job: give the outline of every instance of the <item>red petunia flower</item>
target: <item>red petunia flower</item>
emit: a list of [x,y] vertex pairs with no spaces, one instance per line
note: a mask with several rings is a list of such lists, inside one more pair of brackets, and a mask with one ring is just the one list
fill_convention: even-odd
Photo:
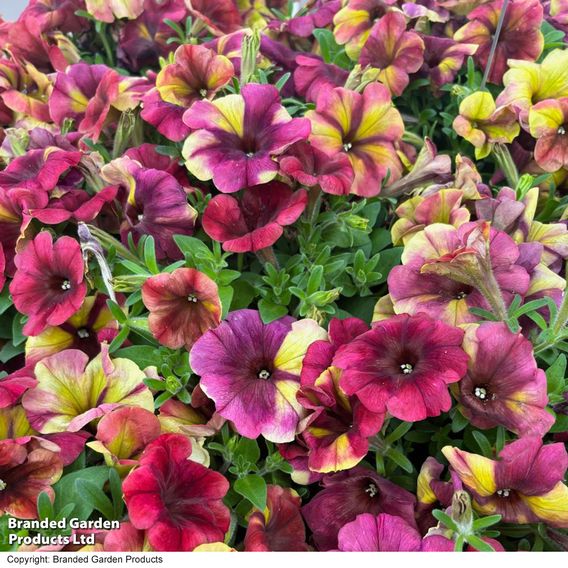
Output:
[[170,273],[164,273],[153,276],[146,281],[142,288],[142,300],[150,312],[148,320],[150,330],[154,336],[161,344],[173,349],[184,347],[189,351],[196,340],[209,330],[218,326],[221,318],[221,306],[217,286],[214,281],[204,274],[192,268],[179,268]]
[[137,529],[146,530],[149,544],[157,551],[190,551],[202,543],[222,541],[230,523],[230,512],[222,500],[229,488],[229,483],[222,475],[188,459],[191,453],[191,443],[184,435],[163,434],[147,447],[140,459],[140,466],[129,474],[123,484],[124,497],[131,522]]
[[282,182],[273,181],[269,183],[248,188],[240,201],[229,195],[217,195],[208,204],[202,220],[204,230],[210,237],[222,243],[224,250],[235,252],[254,252],[273,245],[283,233],[283,227],[294,223],[305,209],[307,202],[307,193],[303,189],[293,192],[291,188]]
[[79,310],[86,295],[87,288],[84,278],[84,265],[80,244],[70,237],[64,236],[53,243],[51,233],[41,231],[27,246],[23,251],[15,256],[16,275],[10,285],[10,289],[16,309],[29,317],[22,331],[27,335],[38,335],[49,325],[57,326],[63,323]]

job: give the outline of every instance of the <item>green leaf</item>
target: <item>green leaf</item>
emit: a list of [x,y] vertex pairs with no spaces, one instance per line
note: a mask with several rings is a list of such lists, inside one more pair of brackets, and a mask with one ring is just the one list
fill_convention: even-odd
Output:
[[467,535],[465,538],[468,543],[477,550],[481,552],[495,552],[494,548],[488,543],[484,541],[479,537],[475,535]]
[[393,448],[390,448],[385,455],[394,462],[406,472],[411,473],[414,469],[413,465],[407,457],[401,452]]
[[332,63],[334,56],[341,49],[336,42],[333,34],[330,30],[324,29],[313,29],[313,34],[317,41],[320,47],[322,57],[327,64]]
[[222,317],[225,317],[229,311],[234,293],[233,287],[229,286],[221,286],[217,288],[221,302],[222,310]]
[[260,449],[256,440],[251,439],[242,437],[240,440],[235,450],[235,456],[242,456],[244,459],[252,464],[256,464],[260,457]]
[[109,353],[113,353],[120,348],[120,347],[127,339],[130,332],[130,328],[126,325],[125,325],[112,341],[109,346]]
[[267,488],[265,480],[261,477],[253,474],[236,480],[234,484],[234,491],[248,500],[253,506],[262,511],[266,508],[267,492]]
[[115,357],[125,358],[135,362],[141,369],[151,366],[155,366],[157,362],[157,350],[154,346],[138,345],[126,347],[117,350],[114,354]]
[[401,438],[405,436],[405,435],[413,426],[413,422],[402,422],[397,428],[388,435],[387,435],[385,439],[387,443],[391,444],[395,442]]
[[482,433],[478,431],[473,431],[473,436],[481,450],[482,454],[486,457],[491,458],[493,454],[491,445],[486,436]]
[[151,235],[147,235],[145,239],[144,244],[144,260],[146,265],[152,274],[158,274],[160,271],[157,263],[155,249],[155,243],[154,239]]
[[481,531],[484,529],[494,525],[500,522],[502,517],[501,515],[490,515],[492,516],[483,517],[478,519],[473,522],[473,528],[477,531]]
[[109,468],[109,485],[112,497],[113,513],[112,519],[117,520],[121,518],[123,512],[124,504],[122,496],[122,485],[120,477],[117,472],[114,468]]
[[117,303],[109,299],[108,299],[106,303],[113,316],[117,321],[119,323],[124,324],[127,320],[127,316]]
[[288,312],[287,307],[272,303],[264,299],[260,299],[258,303],[258,308],[263,322],[267,324],[286,315]]
[[213,254],[205,244],[200,239],[184,235],[175,235],[174,240],[182,253],[187,257],[193,259],[204,258],[214,260]]
[[105,466],[96,466],[83,469],[64,476],[53,486],[56,494],[54,505],[55,510],[59,510],[71,503],[75,505],[74,515],[81,520],[85,520],[90,516],[94,509],[94,505],[84,498],[84,495],[77,489],[76,482],[79,480],[87,481],[93,484],[98,488],[102,488],[108,479],[108,468]]
[[443,511],[436,509],[431,512],[434,518],[443,524],[449,529],[456,531],[459,529],[453,519]]
[[566,369],[567,365],[567,359],[565,354],[560,354],[551,366],[546,371],[548,393],[556,393],[560,394],[564,391]]
[[84,479],[77,479],[75,482],[75,487],[84,500],[91,504],[93,508],[100,512],[103,516],[110,520],[114,518],[114,509],[112,503],[104,493],[101,488],[91,481]]
[[320,290],[321,282],[322,284],[323,272],[324,270],[322,265],[316,265],[311,268],[309,277],[306,288],[306,292],[308,296]]
[[52,503],[47,493],[42,491],[38,496],[37,503],[37,507],[38,515],[40,520],[47,519],[54,519],[55,516]]

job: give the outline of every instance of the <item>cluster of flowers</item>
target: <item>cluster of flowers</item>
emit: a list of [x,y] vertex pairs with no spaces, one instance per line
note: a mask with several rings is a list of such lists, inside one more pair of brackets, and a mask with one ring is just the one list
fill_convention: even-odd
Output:
[[568,549],[568,465],[567,302],[565,265],[568,255],[568,89],[568,3],[564,0],[254,0],[31,0],[16,22],[0,21],[0,515],[0,534],[6,535],[7,518],[98,518],[121,521],[119,529],[95,531],[96,543],[80,550],[413,551]]

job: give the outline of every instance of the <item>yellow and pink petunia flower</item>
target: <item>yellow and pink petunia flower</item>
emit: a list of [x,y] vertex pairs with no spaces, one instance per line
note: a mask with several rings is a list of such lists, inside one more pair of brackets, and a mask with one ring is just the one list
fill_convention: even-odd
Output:
[[273,442],[289,442],[293,440],[300,421],[307,413],[295,398],[300,386],[300,375],[303,358],[309,346],[313,341],[326,338],[328,334],[312,320],[306,319],[298,322],[288,316],[267,324],[263,323],[257,311],[245,309],[231,312],[218,327],[205,333],[194,345],[190,353],[191,368],[201,377],[200,386],[207,396],[215,401],[216,409],[221,416],[232,421],[240,435],[255,439],[260,435]]
[[468,370],[465,376],[459,384],[459,399],[463,413],[475,427],[487,429],[500,425],[520,436],[525,435],[544,435],[554,423],[554,417],[545,409],[548,402],[546,377],[544,371],[538,368],[532,352],[532,344],[521,335],[512,333],[504,323],[485,322],[480,325],[473,324],[468,326],[465,333],[463,347],[469,357]]
[[388,87],[393,96],[400,96],[409,83],[409,75],[419,70],[423,63],[424,43],[420,36],[414,31],[406,31],[406,20],[403,14],[398,12],[389,12],[374,25],[362,49],[359,62],[363,67],[367,65],[380,70],[378,80]]
[[477,160],[485,157],[491,152],[493,143],[510,143],[520,134],[520,128],[515,113],[511,108],[505,107],[497,108],[492,96],[488,91],[478,91],[466,97],[460,104],[459,113],[453,123],[454,130],[475,147],[475,153]]
[[132,405],[153,411],[154,406],[152,394],[142,381],[147,377],[134,362],[122,358],[111,360],[104,346],[101,354],[91,361],[84,352],[72,349],[66,350],[46,358],[36,364],[34,371],[38,383],[35,388],[25,392],[22,402],[31,424],[34,429],[44,434],[59,432],[76,432],[121,405]]
[[355,178],[350,192],[365,197],[378,195],[381,190],[381,183],[388,176],[389,182],[399,178],[402,172],[402,165],[397,153],[397,144],[401,139],[404,129],[404,124],[399,112],[392,103],[390,93],[386,87],[377,83],[367,85],[363,94],[344,88],[339,88],[322,92],[317,101],[316,109],[306,113],[312,124],[311,144],[331,157],[344,153],[350,159]]
[[474,509],[485,515],[501,514],[504,522],[522,524],[543,522],[549,525],[564,528],[568,527],[568,488],[563,482],[568,463],[568,455],[563,443],[544,445],[540,437],[526,436],[506,445],[495,460],[468,452],[449,446],[444,447],[442,451],[468,491],[472,493]]
[[568,98],[550,99],[539,102],[530,108],[528,115],[530,134],[537,139],[534,151],[535,162],[545,171],[553,173],[562,168],[568,168],[568,135],[566,131],[568,127]]
[[183,154],[188,170],[199,179],[203,181],[212,179],[216,187],[224,193],[235,192],[243,188],[269,182],[276,177],[279,168],[274,158],[284,152],[291,144],[307,138],[310,132],[310,122],[304,118],[292,118],[281,104],[278,91],[274,86],[249,83],[243,87],[241,94],[232,94],[212,101],[196,101],[184,115],[184,121],[193,131],[184,143]]
[[[538,0],[511,0],[507,6],[489,77],[490,82],[500,84],[507,67],[507,63],[509,59],[535,61],[540,55],[544,46],[544,37],[540,29],[543,19],[543,10],[542,3]],[[477,44],[479,47],[473,56],[484,69],[487,65],[493,39],[497,26],[500,14],[504,6],[504,0],[496,0],[478,7],[470,12],[467,16],[469,22],[455,33],[454,38],[458,42]]]
[[97,19],[103,22],[111,23],[118,19],[126,18],[131,20],[136,18],[144,11],[144,0],[86,0],[86,10]]

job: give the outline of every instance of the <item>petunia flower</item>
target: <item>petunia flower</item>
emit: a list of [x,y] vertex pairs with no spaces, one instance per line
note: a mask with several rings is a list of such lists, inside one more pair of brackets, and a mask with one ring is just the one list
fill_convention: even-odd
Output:
[[204,274],[192,268],[178,268],[172,272],[159,274],[148,278],[142,287],[142,300],[150,312],[148,319],[149,329],[154,336],[161,344],[173,349],[184,347],[189,351],[197,339],[210,329],[217,327],[221,320],[221,305],[217,286],[214,281]]
[[409,75],[418,71],[423,64],[424,42],[415,31],[406,31],[406,20],[403,14],[396,12],[389,12],[378,21],[372,28],[368,38],[363,47],[358,62],[364,67],[368,65],[374,68],[380,69],[378,80],[389,88],[392,95],[400,96],[409,83]]
[[340,386],[341,370],[332,363],[337,350],[368,330],[367,324],[357,318],[349,318],[342,320],[334,318],[329,325],[329,339],[316,341],[309,347],[303,362],[301,378],[301,388],[297,395],[299,403],[311,412],[302,422],[300,438],[307,448],[307,467],[314,472],[328,473],[353,468],[367,455],[369,447],[368,438],[376,434],[383,424],[385,414],[369,412],[356,397],[347,397]]
[[145,530],[149,545],[156,551],[190,551],[200,544],[211,542],[222,541],[230,523],[230,511],[222,502],[229,488],[229,483],[222,475],[188,459],[191,453],[191,444],[185,436],[173,434],[163,434],[149,444],[140,459],[140,466],[132,471],[124,481],[122,487],[130,521],[136,529]]
[[204,212],[202,223],[204,231],[213,239],[224,244],[222,249],[233,252],[255,252],[273,245],[283,234],[283,227],[294,223],[301,215],[307,204],[307,193],[303,188],[294,192],[287,184],[277,181],[273,181],[269,183],[247,188],[240,201],[229,195],[218,195],[212,198]]
[[213,35],[218,36],[225,34],[229,34],[235,31],[241,27],[241,17],[235,3],[230,0],[218,0],[213,3],[208,0],[185,0],[186,5],[191,15],[197,20],[203,23],[205,26]]
[[568,50],[554,49],[546,55],[540,63],[515,59],[508,62],[509,68],[503,78],[504,88],[496,99],[497,107],[510,106],[517,112],[522,126],[528,129],[528,114],[530,109],[534,104],[550,99],[568,97]]
[[[544,46],[544,37],[540,29],[543,19],[543,10],[542,3],[537,0],[511,0],[507,6],[489,77],[490,82],[500,84],[507,67],[507,62],[511,59],[518,60],[535,61],[540,55]],[[457,42],[478,44],[479,48],[474,55],[475,59],[484,69],[487,65],[491,46],[498,22],[500,14],[504,7],[504,0],[496,0],[473,9],[467,16],[469,21],[453,35]]]
[[0,409],[12,407],[17,404],[24,392],[37,384],[33,373],[33,369],[27,365],[5,376],[0,379]]
[[86,444],[93,450],[103,455],[106,464],[110,467],[116,467],[121,475],[129,472],[134,466],[138,465],[138,457],[146,447],[160,435],[160,422],[153,412],[137,406],[122,406],[103,416],[97,427],[96,440]]
[[369,513],[357,515],[356,519],[346,524],[338,532],[338,547],[340,551],[347,552],[416,552],[421,550],[422,539],[417,529],[400,517],[382,513],[376,516]]
[[178,259],[182,256],[173,238],[177,234],[192,235],[197,213],[188,202],[185,190],[174,176],[164,171],[145,168],[130,158],[124,157],[107,164],[103,169],[103,178],[127,188],[128,192],[124,204],[124,219],[120,227],[121,237],[126,244],[130,233],[136,243],[142,235],[152,235],[155,239],[157,259],[165,258]]
[[322,481],[323,489],[302,507],[302,514],[313,535],[313,539],[318,550],[325,551],[338,548],[338,534],[341,528],[362,513],[369,513],[376,515],[383,513],[399,516],[411,525],[415,526],[414,517],[415,496],[388,480],[381,477],[373,470],[358,466],[347,471],[325,476]]
[[310,122],[306,119],[292,119],[280,103],[278,91],[274,86],[249,83],[243,87],[240,94],[232,94],[212,101],[196,101],[184,115],[184,121],[193,131],[184,144],[183,153],[188,170],[199,179],[203,181],[211,179],[217,188],[224,193],[231,193],[243,188],[269,182],[278,174],[278,166],[274,159],[293,143],[306,139],[310,131]]
[[297,56],[295,61],[297,66],[293,73],[294,86],[298,95],[313,103],[317,102],[320,93],[330,88],[340,87],[344,85],[348,78],[349,72],[333,64],[326,64],[319,56],[302,54]]
[[308,319],[297,322],[291,317],[285,317],[267,324],[263,323],[258,312],[253,310],[239,310],[230,313],[220,326],[202,336],[194,345],[190,353],[191,368],[201,377],[200,385],[205,394],[215,402],[217,412],[226,419],[231,420],[240,434],[250,438],[256,438],[260,435],[273,442],[288,442],[293,440],[299,422],[306,412],[296,400],[296,394],[300,386],[299,378],[303,358],[310,343],[327,335],[314,321]]
[[336,42],[340,45],[345,45],[345,49],[348,56],[353,60],[357,59],[367,39],[376,20],[383,17],[392,5],[396,3],[396,0],[348,0],[345,4],[343,8],[336,13],[333,20],[334,26],[334,34]]
[[506,233],[492,229],[486,234],[487,227],[483,228],[477,223],[466,223],[457,229],[449,225],[437,224],[430,225],[411,239],[406,246],[402,256],[402,265],[393,268],[389,274],[388,285],[395,312],[415,314],[421,311],[452,325],[475,322],[478,318],[469,311],[469,307],[479,307],[492,310],[489,300],[499,308],[501,300],[508,306],[516,293],[524,297],[530,285],[530,276],[526,269],[518,263],[520,251],[517,245]]
[[48,326],[56,326],[62,324],[79,310],[86,295],[86,284],[84,280],[84,267],[81,249],[77,241],[69,237],[61,237],[54,243],[50,234],[46,230],[37,235],[15,258],[16,273],[10,285],[10,289],[16,309],[29,316],[23,330],[26,335],[38,335]]
[[305,527],[300,513],[301,499],[293,489],[285,488],[275,485],[267,485],[267,507],[263,512],[255,508],[248,518],[248,523],[244,541],[245,552],[267,552],[271,551],[294,552],[305,552],[309,549],[306,543]]
[[462,406],[462,411],[474,426],[486,429],[501,425],[520,436],[529,435],[544,435],[554,423],[554,417],[545,410],[548,401],[545,371],[538,369],[533,355],[532,344],[520,334],[513,334],[504,323],[488,322],[480,325],[468,326],[464,338],[463,347],[469,357],[468,370],[465,376],[459,384],[459,401]]
[[234,74],[233,64],[225,56],[217,54],[212,50],[202,46],[185,44],[179,47],[175,53],[173,63],[164,66],[156,77],[156,88],[144,97],[144,107],[141,114],[142,118],[154,126],[165,136],[170,140],[179,141],[186,137],[188,133],[187,128],[182,119],[184,113],[196,100],[212,98],[216,92],[229,82]]
[[562,168],[568,168],[568,136],[565,131],[568,126],[568,98],[564,97],[559,99],[551,99],[539,102],[530,108],[528,115],[530,134],[537,139],[534,151],[534,157],[537,163],[544,171],[553,173]]
[[451,400],[447,386],[462,379],[467,367],[467,356],[461,348],[463,331],[431,318],[423,313],[412,316],[404,314],[376,323],[372,329],[341,348],[332,362],[343,371],[339,385],[347,395],[355,395],[370,412],[382,413],[387,412],[404,421],[417,421],[446,412],[451,408]]
[[118,332],[118,324],[106,304],[107,297],[103,295],[86,296],[78,311],[62,324],[55,326],[49,326],[38,335],[28,337],[25,344],[26,364],[33,364],[48,356],[67,349],[79,349],[94,358],[100,351],[100,345],[102,341],[112,341]]
[[111,23],[118,19],[126,18],[131,19],[135,19],[143,12],[144,6],[144,0],[86,0],[86,10],[96,19],[107,23]]
[[568,488],[563,482],[568,464],[568,455],[563,443],[543,445],[543,440],[535,436],[528,436],[507,444],[495,460],[467,452],[448,445],[441,450],[466,487],[472,494],[474,508],[484,515],[501,514],[503,522],[521,524],[543,522],[549,525],[564,528],[568,527]]
[[111,360],[108,354],[108,349],[103,349],[101,354],[91,361],[85,353],[74,349],[66,350],[46,358],[36,364],[34,372],[38,382],[36,387],[25,393],[22,402],[32,426],[35,430],[45,434],[57,432],[75,432],[119,406],[124,405],[138,406],[150,410],[154,408],[152,394],[142,381],[147,377],[134,362],[122,358]]
[[351,162],[355,177],[350,193],[367,197],[377,195],[381,190],[381,183],[388,174],[390,182],[398,179],[402,172],[402,166],[397,155],[396,146],[404,131],[404,125],[400,114],[392,104],[388,88],[376,83],[367,86],[362,94],[347,89],[339,88],[323,92],[317,101],[316,110],[308,111],[305,116],[310,119],[312,126],[311,145],[333,158],[342,153],[346,154]]
[[63,464],[59,454],[59,449],[54,443],[30,437],[16,440],[8,439],[0,441],[0,485],[2,489],[0,493],[0,512],[22,519],[38,519],[37,504],[37,499],[40,493],[45,492],[53,502],[54,496],[52,486],[62,476]]
[[23,155],[14,159],[0,174],[0,186],[5,190],[13,188],[24,188],[38,191],[49,191],[54,189],[63,175],[71,168],[77,166],[81,158],[81,153],[77,151],[70,151],[60,150],[53,146],[43,149],[35,149],[29,150]]
[[422,230],[427,226],[436,223],[442,223],[459,227],[470,220],[470,211],[462,205],[463,194],[461,190],[451,188],[441,190],[425,197],[418,195],[402,203],[396,210],[396,214],[399,218],[392,227],[391,232],[392,240],[394,245],[407,244],[414,235]]
[[475,155],[477,159],[485,158],[491,151],[493,143],[511,143],[519,134],[520,128],[513,110],[507,107],[497,108],[491,94],[485,91],[478,91],[467,97],[460,103],[459,114],[454,120],[453,127],[456,132],[472,144],[475,148]]
[[439,93],[439,88],[445,85],[453,82],[458,72],[462,69],[464,61],[467,57],[472,56],[477,50],[479,46],[474,43],[461,43],[449,38],[430,35],[423,35],[422,38],[425,46],[424,57],[424,63],[421,71],[427,72],[434,88],[434,93]]

